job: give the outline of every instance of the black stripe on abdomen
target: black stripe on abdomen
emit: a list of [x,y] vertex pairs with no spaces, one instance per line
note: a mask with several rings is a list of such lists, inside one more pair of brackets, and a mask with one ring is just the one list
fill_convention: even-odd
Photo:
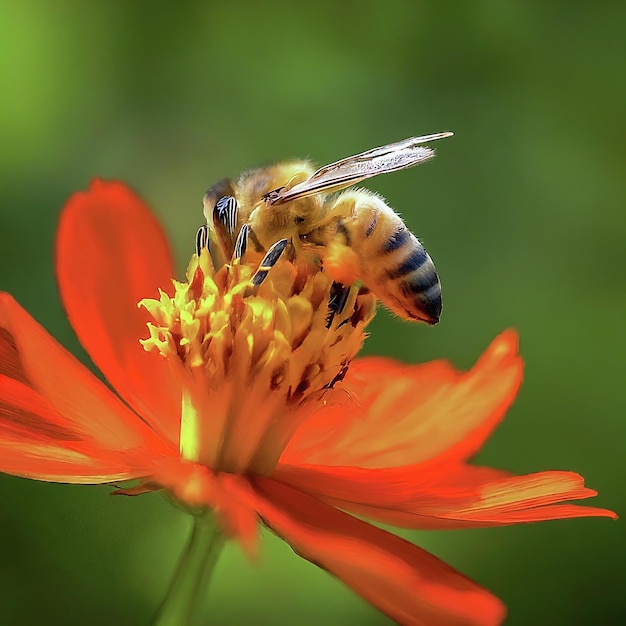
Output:
[[432,268],[424,272],[417,275],[407,277],[401,284],[401,289],[406,296],[423,294],[438,286],[440,292],[440,284],[439,277],[433,265]]
[[430,271],[422,275],[414,276],[404,280],[400,283],[400,287],[404,296],[414,304],[416,310],[420,312],[419,318],[432,324],[436,324],[439,320],[442,308],[441,285],[436,271],[433,265]]
[[383,247],[383,252],[387,253],[392,252],[399,249],[409,242],[412,237],[412,235],[408,229],[403,226],[399,226],[393,234],[385,243]]
[[428,255],[422,246],[419,243],[404,260],[397,266],[388,270],[387,274],[390,279],[395,279],[400,278],[420,269],[428,259]]

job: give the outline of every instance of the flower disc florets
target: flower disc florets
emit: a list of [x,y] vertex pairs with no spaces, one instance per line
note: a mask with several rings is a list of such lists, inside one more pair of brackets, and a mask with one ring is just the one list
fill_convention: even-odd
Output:
[[264,473],[271,470],[284,446],[302,418],[323,403],[328,393],[342,378],[365,338],[364,329],[375,313],[375,297],[364,288],[340,286],[316,266],[280,259],[257,286],[259,270],[253,265],[236,261],[214,270],[208,253],[204,251],[190,262],[186,282],[173,281],[174,296],[161,292],[160,300],[144,300],[140,303],[150,312],[155,322],[149,323],[150,337],[142,342],[146,350],[156,350],[170,361],[184,380],[181,450],[186,458],[224,471],[239,472],[252,470]]

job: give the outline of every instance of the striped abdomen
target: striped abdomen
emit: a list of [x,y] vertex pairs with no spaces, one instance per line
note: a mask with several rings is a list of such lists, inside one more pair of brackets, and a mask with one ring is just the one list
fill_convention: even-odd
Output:
[[403,225],[395,231],[384,250],[383,254],[387,254],[396,250],[399,252],[387,268],[386,277],[398,292],[399,303],[410,317],[422,320],[430,324],[436,324],[439,320],[442,307],[440,280],[433,262],[431,258],[417,238]]
[[442,306],[440,281],[433,261],[420,242],[408,229],[400,217],[378,197],[360,191],[355,213],[350,227],[354,240],[352,246],[359,256],[361,269],[360,278],[379,298],[385,306],[403,318],[423,321],[429,324],[436,324],[439,320]]

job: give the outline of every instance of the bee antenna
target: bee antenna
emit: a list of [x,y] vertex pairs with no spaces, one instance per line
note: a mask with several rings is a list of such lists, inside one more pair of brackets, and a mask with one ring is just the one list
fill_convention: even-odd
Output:
[[254,287],[258,287],[265,279],[272,268],[276,263],[282,254],[288,242],[288,239],[281,239],[273,244],[269,249],[259,265],[258,269],[252,277],[250,281]]

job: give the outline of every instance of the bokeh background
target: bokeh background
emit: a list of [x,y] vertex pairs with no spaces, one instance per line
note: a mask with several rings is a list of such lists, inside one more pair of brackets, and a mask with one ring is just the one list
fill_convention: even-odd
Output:
[[[365,351],[417,362],[443,356],[467,368],[500,330],[516,326],[527,367],[524,387],[508,417],[479,456],[479,462],[522,473],[548,469],[575,469],[601,494],[594,503],[626,514],[625,327],[625,216],[626,4],[615,2],[541,2],[477,0],[471,3],[362,0],[355,2],[189,2],[163,2],[0,1],[0,191],[0,289],[10,291],[57,338],[87,362],[64,317],[56,291],[52,262],[55,225],[64,200],[95,176],[122,178],[142,194],[169,230],[182,271],[201,220],[200,196],[213,181],[247,167],[295,156],[308,156],[320,164],[415,134],[454,129],[456,137],[438,143],[438,159],[423,167],[373,180],[368,186],[386,196],[426,244],[441,272],[445,300],[443,321],[435,328],[406,324],[381,311]],[[165,590],[188,530],[188,519],[158,495],[111,499],[108,488],[47,485],[0,475],[0,625],[148,624]],[[404,534],[492,590],[509,605],[509,625],[618,625],[626,622],[626,536],[622,522],[586,519],[490,530]],[[232,545],[220,561],[210,594],[211,624],[387,624],[391,622],[322,570],[296,557],[287,546],[265,532],[261,563],[252,567]]]

